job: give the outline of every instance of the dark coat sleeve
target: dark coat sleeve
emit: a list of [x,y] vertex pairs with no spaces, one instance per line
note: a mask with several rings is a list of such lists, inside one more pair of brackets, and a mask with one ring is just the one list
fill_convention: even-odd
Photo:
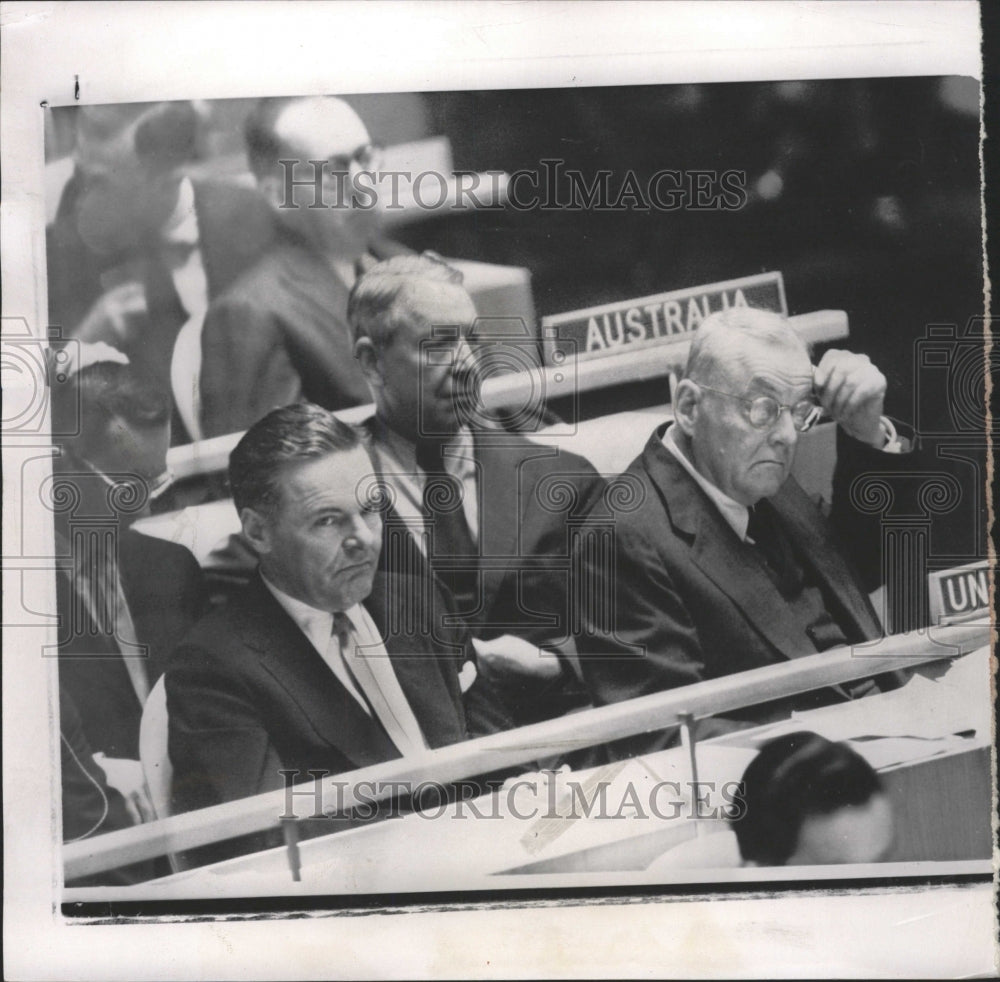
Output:
[[[575,639],[583,678],[595,705],[601,706],[703,681],[717,674],[706,665],[703,640],[662,556],[644,530],[642,520],[618,523],[613,528],[590,522],[576,541],[574,551],[574,574],[577,579],[580,627]],[[590,766],[603,760],[605,754],[615,760],[636,756],[675,746],[680,736],[677,726],[663,730],[640,734],[582,754],[575,766]],[[753,719],[741,719],[739,712],[731,717],[713,717],[698,722],[699,740],[753,725]]]
[[668,568],[650,540],[631,523],[620,522],[609,528],[593,522],[583,529],[575,545],[574,560],[581,588],[579,613],[581,629],[576,638],[582,673],[598,706],[700,681],[706,677],[698,632],[672,580]]
[[207,589],[203,571],[190,551],[181,545],[131,531],[121,535],[120,542],[123,586],[139,639],[149,647],[149,683],[154,684],[165,669],[170,653],[205,612],[207,605]]
[[300,381],[284,341],[280,322],[272,311],[234,293],[227,293],[211,305],[206,315],[202,336],[202,362],[200,383],[202,428],[205,437],[212,437],[245,429],[272,410],[293,403],[300,395]]
[[[133,824],[121,795],[108,785],[104,772],[95,762],[77,709],[69,692],[60,690],[60,727],[63,842],[73,842],[129,827]],[[152,861],[145,861],[72,881],[66,885],[81,886],[128,885],[149,879],[156,875]]]
[[173,770],[172,811],[182,812],[243,798],[282,787],[279,774],[281,762],[247,685],[236,673],[230,672],[205,649],[196,644],[184,643],[175,652],[166,675],[166,686],[169,721],[169,754]]

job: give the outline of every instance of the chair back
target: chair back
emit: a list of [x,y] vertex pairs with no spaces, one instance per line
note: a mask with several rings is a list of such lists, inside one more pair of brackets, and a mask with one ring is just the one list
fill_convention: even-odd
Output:
[[140,725],[139,742],[140,758],[151,800],[158,819],[169,817],[172,769],[168,754],[168,717],[164,677],[162,675],[151,690],[144,706]]

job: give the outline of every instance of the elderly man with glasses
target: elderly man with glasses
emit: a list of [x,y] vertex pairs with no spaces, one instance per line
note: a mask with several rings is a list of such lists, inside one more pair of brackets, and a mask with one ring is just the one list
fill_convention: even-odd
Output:
[[380,156],[363,121],[346,101],[333,97],[263,99],[248,116],[245,128],[248,164],[280,227],[270,251],[208,309],[200,339],[199,436],[209,437],[245,429],[272,410],[304,399],[333,410],[369,402],[370,394],[353,355],[353,340],[346,318],[348,294],[358,274],[377,261],[409,250],[380,236],[375,180]]
[[[606,704],[879,637],[883,631],[869,599],[817,506],[790,475],[798,437],[826,413],[873,456],[901,450],[895,426],[882,413],[887,380],[866,356],[831,349],[814,368],[804,342],[779,314],[748,308],[735,308],[709,316],[698,330],[674,398],[675,423],[659,426],[625,474],[641,492],[618,513],[604,500],[591,513],[577,550],[583,586],[577,643],[584,675],[596,704]],[[859,695],[876,687],[870,680],[808,696],[805,705]],[[651,734],[617,748],[623,754],[652,750],[670,741],[672,734]],[[743,719],[763,720],[783,710],[775,705],[748,709]],[[703,723],[705,733],[729,727],[727,720]]]

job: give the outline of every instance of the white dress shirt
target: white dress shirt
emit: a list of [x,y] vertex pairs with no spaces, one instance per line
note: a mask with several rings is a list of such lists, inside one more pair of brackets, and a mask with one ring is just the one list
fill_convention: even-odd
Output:
[[663,445],[678,461],[714,504],[723,518],[732,528],[741,541],[747,541],[747,529],[749,521],[749,509],[724,493],[696,470],[693,464],[679,445],[675,435],[678,430],[677,424],[672,424],[667,429],[662,438]]
[[369,716],[370,710],[366,701],[348,672],[342,659],[338,639],[332,634],[333,620],[332,613],[314,608],[290,596],[275,586],[262,573],[262,579],[266,587],[307,638],[333,673]]
[[333,630],[334,614],[314,608],[290,596],[273,585],[262,575],[264,584],[305,635],[330,669],[365,712],[372,717],[372,711],[400,752],[404,757],[425,750],[427,745],[418,722],[400,685],[377,627],[360,602],[344,612],[351,625],[352,642],[345,651]]

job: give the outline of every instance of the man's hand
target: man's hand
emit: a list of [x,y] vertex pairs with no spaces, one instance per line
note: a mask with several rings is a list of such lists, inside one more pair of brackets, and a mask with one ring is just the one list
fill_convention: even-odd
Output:
[[135,824],[156,820],[155,811],[150,800],[141,763],[135,760],[120,758],[110,758],[101,753],[95,753],[94,760],[104,771],[108,785],[118,791],[124,799],[130,816]]
[[824,410],[852,437],[880,449],[886,440],[881,424],[886,388],[886,378],[871,362],[867,356],[842,350],[828,350],[814,370],[814,388]]
[[473,638],[472,642],[479,658],[497,672],[501,674],[516,674],[548,679],[556,678],[561,670],[557,656],[513,635],[504,635],[489,641]]

